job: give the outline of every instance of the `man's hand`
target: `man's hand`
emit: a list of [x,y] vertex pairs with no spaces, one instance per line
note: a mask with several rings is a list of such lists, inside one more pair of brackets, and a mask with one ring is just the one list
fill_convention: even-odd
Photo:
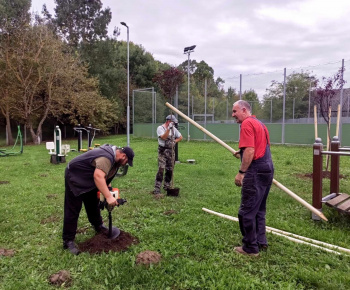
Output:
[[235,158],[236,157],[238,159],[240,159],[241,155],[241,151],[239,151],[241,150],[237,151],[233,154]]
[[117,201],[115,197],[114,198],[112,194],[107,198],[106,198],[108,205],[108,206],[113,208],[114,207],[117,205]]
[[168,128],[169,130],[173,128],[174,124],[172,121],[168,126]]
[[235,185],[239,187],[241,187],[243,183],[244,175],[245,174],[239,173],[238,173],[235,178]]

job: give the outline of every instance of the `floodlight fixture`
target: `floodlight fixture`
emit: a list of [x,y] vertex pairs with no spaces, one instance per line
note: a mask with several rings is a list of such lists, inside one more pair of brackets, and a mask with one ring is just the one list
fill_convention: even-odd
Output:
[[194,46],[186,47],[184,49],[184,53],[188,53],[193,52],[194,48],[195,50],[196,45],[192,45]]
[[128,28],[127,24],[124,22],[120,22],[120,24]]

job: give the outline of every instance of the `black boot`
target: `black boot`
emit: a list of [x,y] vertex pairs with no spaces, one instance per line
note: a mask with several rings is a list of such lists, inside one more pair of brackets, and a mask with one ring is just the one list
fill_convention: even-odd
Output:
[[66,240],[64,241],[63,242],[63,247],[64,249],[68,249],[73,255],[79,255],[81,253],[79,249],[77,247],[73,240]]
[[109,228],[108,228],[103,224],[102,224],[98,226],[94,226],[95,231],[98,233],[104,233],[108,234]]

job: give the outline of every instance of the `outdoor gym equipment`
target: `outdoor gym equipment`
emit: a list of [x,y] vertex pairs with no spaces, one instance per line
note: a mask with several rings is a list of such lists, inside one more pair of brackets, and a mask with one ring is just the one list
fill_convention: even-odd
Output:
[[[0,157],[12,156],[22,154],[23,152],[23,140],[22,135],[19,124],[17,127],[17,131],[18,129],[16,140],[12,148],[10,149],[1,149],[0,147]],[[20,141],[20,147],[19,151],[16,151],[15,149],[18,141],[19,143]]]
[[[50,163],[57,164],[66,162],[65,155],[66,154],[62,154],[62,140],[61,131],[59,127],[60,126],[56,126],[54,132],[54,142],[47,142],[46,145],[46,149],[51,150],[49,151],[50,157]],[[64,151],[67,152],[67,150]],[[56,151],[51,151],[54,150]]]
[[[189,122],[191,123],[218,143],[234,154],[237,152],[227,144],[207,130],[190,118],[177,109],[167,102],[166,105],[168,107],[174,111]],[[328,220],[324,215],[324,214],[308,203],[293,192],[277,181],[277,180],[273,179],[273,184],[274,184],[300,203],[305,207],[321,218],[326,221],[328,221]]]
[[[331,142],[330,151],[323,151],[323,146],[321,138],[317,138],[313,146],[313,206],[321,210],[322,210],[322,203],[326,203],[326,205],[336,208],[339,211],[343,213],[350,214],[350,195],[343,193],[339,193],[339,166],[340,156],[350,156],[350,148],[344,147],[340,147],[340,143],[338,137],[334,136]],[[331,156],[330,185],[330,192],[328,196],[322,197],[322,193],[323,167],[323,155]],[[317,217],[313,216],[313,219],[317,219]]]
[[[113,239],[117,238],[120,234],[120,230],[117,228],[112,226],[112,217],[111,213],[114,208],[114,206],[110,206],[104,196],[98,190],[97,196],[99,200],[99,208],[102,210],[106,208],[108,212],[109,218],[109,228],[108,237],[109,239]],[[117,199],[117,207],[119,207],[119,205],[122,205],[128,201],[125,199],[120,198],[119,193],[119,189],[117,188],[110,188],[109,186],[110,192],[113,196],[113,197]]]
[[[78,125],[78,126],[72,129],[78,133],[78,152],[83,151],[85,152],[86,151],[93,148],[91,146],[96,133],[96,131],[100,131],[100,129],[95,128],[91,126],[91,124],[90,123],[88,127],[84,127],[79,124]],[[82,149],[82,142],[83,144],[82,138],[82,134],[84,130],[87,134],[88,144],[88,149]]]

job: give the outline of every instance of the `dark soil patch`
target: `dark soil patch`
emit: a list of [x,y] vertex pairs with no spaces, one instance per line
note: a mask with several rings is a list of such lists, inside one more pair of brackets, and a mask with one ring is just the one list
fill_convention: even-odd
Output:
[[45,174],[41,174],[38,176],[43,177],[47,177],[49,175]]
[[[299,178],[306,179],[312,179],[313,177],[313,173],[307,173],[305,174],[296,174]],[[330,171],[322,171],[322,178],[326,178],[330,179],[331,174]],[[341,174],[339,174],[339,179],[343,179],[347,177]]]
[[7,181],[0,181],[0,185],[3,184],[9,184],[11,182]]
[[134,237],[130,234],[126,232],[121,231],[120,235],[114,240],[108,239],[108,235],[101,233],[96,235],[90,239],[82,243],[78,244],[78,246],[81,252],[87,252],[91,254],[108,253],[109,251],[116,252],[124,251],[128,249],[131,245],[139,243],[138,239]]
[[63,270],[62,270],[57,273],[51,275],[48,279],[50,283],[51,284],[60,287],[64,286],[65,287],[70,287],[72,282],[72,279],[69,271]]
[[40,223],[43,224],[52,223],[60,221],[60,218],[57,216],[51,216],[42,220],[41,221]]
[[45,197],[47,197],[47,199],[57,199],[57,194],[49,194]]
[[141,264],[146,265],[159,263],[161,260],[161,256],[158,252],[152,251],[147,250],[138,254],[136,258],[136,264]]
[[170,215],[175,214],[178,212],[174,210],[169,210],[164,212],[165,215]]
[[11,257],[14,256],[15,252],[16,251],[12,249],[8,249],[0,248],[0,256],[7,256]]

